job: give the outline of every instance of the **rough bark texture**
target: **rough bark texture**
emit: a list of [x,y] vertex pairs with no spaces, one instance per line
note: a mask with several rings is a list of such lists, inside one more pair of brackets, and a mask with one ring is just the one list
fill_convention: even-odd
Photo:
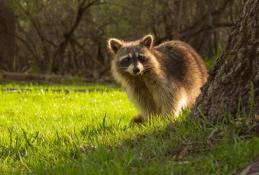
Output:
[[248,166],[240,173],[237,175],[258,175],[259,173],[259,160],[257,160],[257,161]]
[[236,24],[230,37],[225,51],[218,59],[215,66],[211,72],[207,84],[202,88],[202,93],[198,98],[195,106],[193,110],[194,117],[199,117],[202,115],[207,116],[209,120],[213,121],[222,119],[226,113],[236,113],[239,105],[245,110],[251,109],[251,106],[254,106],[258,115],[259,109],[259,38],[259,0],[247,0],[243,9],[242,15]]

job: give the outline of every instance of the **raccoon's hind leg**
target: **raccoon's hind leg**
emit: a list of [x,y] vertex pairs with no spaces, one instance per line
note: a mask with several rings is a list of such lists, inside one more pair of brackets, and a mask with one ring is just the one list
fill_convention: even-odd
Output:
[[132,122],[136,124],[140,124],[145,122],[152,116],[151,113],[149,113],[141,112],[139,115],[135,116],[132,120]]
[[145,120],[143,116],[139,114],[140,115],[135,116],[132,120],[132,122],[136,124],[140,124],[144,122]]
[[176,117],[180,116],[183,111],[187,106],[188,108],[189,100],[187,94],[185,91],[186,90],[181,90],[183,91],[179,91],[178,94],[178,95],[175,100],[177,102],[175,103],[174,104],[172,112],[173,116]]
[[144,112],[136,116],[132,119],[132,122],[136,124],[140,124],[145,122],[151,118],[151,117],[155,115],[155,113],[146,113]]

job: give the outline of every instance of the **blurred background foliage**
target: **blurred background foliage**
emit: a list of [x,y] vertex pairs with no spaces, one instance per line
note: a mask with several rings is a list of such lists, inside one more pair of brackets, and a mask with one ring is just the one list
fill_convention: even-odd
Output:
[[41,74],[52,74],[76,76],[89,78],[94,80],[110,78],[110,58],[106,48],[106,42],[108,38],[113,37],[129,40],[134,40],[146,34],[150,33],[154,35],[156,40],[156,44],[173,39],[185,41],[190,44],[206,59],[215,58],[224,47],[232,27],[237,24],[237,20],[244,2],[243,0],[188,0],[184,1],[180,0],[59,0],[55,1],[51,0],[39,0],[35,1],[27,0],[0,0],[0,72],[11,72]]

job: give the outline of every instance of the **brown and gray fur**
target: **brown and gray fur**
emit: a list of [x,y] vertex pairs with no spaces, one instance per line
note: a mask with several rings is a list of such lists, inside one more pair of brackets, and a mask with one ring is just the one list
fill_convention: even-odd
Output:
[[148,35],[139,40],[128,42],[113,38],[108,41],[108,49],[112,52],[113,58],[111,67],[113,76],[118,83],[125,89],[129,97],[136,105],[139,109],[141,114],[133,120],[136,122],[141,122],[146,120],[151,116],[157,115],[164,116],[178,116],[184,108],[188,107],[190,108],[194,104],[197,97],[200,93],[200,88],[203,86],[207,79],[207,71],[201,58],[198,54],[192,47],[185,43],[180,41],[171,41],[165,42],[157,46],[153,45],[153,35]]

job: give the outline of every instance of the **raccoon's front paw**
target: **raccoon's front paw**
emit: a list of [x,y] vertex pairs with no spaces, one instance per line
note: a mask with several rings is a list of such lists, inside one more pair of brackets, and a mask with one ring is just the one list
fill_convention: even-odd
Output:
[[143,123],[144,122],[144,118],[140,115],[135,116],[132,120],[132,123],[139,124]]

